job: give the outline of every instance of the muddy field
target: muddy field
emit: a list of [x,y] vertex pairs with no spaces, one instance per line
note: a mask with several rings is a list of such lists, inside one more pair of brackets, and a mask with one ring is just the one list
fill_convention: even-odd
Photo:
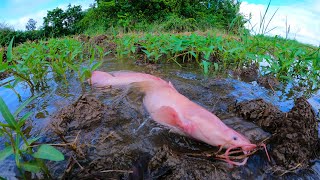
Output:
[[[44,143],[52,143],[64,145],[60,148],[66,156],[66,160],[61,162],[47,162],[54,179],[218,179],[266,179],[270,178],[283,179],[296,179],[301,178],[318,179],[320,166],[317,162],[319,155],[317,118],[313,109],[305,98],[298,98],[299,95],[281,99],[272,88],[266,89],[252,82],[258,79],[254,78],[248,83],[232,79],[218,78],[205,78],[200,73],[190,71],[190,69],[180,70],[149,65],[133,66],[127,67],[122,64],[112,62],[102,69],[108,71],[124,69],[150,73],[171,81],[179,92],[217,115],[226,124],[240,132],[250,139],[253,143],[265,142],[272,161],[269,162],[263,148],[251,156],[245,166],[232,166],[214,157],[218,149],[190,138],[173,133],[168,129],[154,122],[145,110],[142,104],[143,95],[132,91],[124,96],[123,91],[119,89],[92,89],[87,85],[87,90],[84,94],[73,79],[69,81],[73,88],[63,89],[56,85],[54,90],[43,96],[43,101],[35,103],[32,108],[35,113],[35,120],[28,124],[34,126],[32,133],[39,133],[46,138],[40,139]],[[7,171],[7,175],[18,171],[2,167],[2,172]]]

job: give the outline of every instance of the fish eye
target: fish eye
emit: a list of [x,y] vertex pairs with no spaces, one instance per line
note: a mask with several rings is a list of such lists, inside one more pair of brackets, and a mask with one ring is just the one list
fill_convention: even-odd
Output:
[[234,136],[233,139],[233,140],[237,140],[238,138]]

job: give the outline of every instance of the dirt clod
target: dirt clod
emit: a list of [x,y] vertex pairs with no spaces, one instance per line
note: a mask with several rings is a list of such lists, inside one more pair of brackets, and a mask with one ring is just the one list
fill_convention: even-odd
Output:
[[269,89],[273,89],[279,87],[280,83],[275,77],[269,76],[261,76],[263,77],[259,77],[257,81],[258,83],[259,84],[264,87]]
[[311,159],[314,158],[317,147],[317,138],[318,134],[316,116],[310,105],[305,98],[298,98],[295,102],[295,106],[287,113],[282,112],[270,103],[268,103],[261,99],[240,103],[237,105],[236,110],[243,118],[254,122],[260,126],[263,129],[273,134],[268,143],[272,146],[271,154],[277,165],[285,168],[286,169],[291,169],[297,167],[304,167],[308,166]]
[[77,130],[86,129],[89,127],[93,128],[94,126],[99,124],[104,116],[105,110],[105,109],[104,105],[95,98],[95,97],[87,95],[83,95],[79,97],[79,98],[76,102],[64,108],[54,117],[55,121],[54,120],[53,126],[55,126],[55,128],[58,128],[60,132],[64,132]]

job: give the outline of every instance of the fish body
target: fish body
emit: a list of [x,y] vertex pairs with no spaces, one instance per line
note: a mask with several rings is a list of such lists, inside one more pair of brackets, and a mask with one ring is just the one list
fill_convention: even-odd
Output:
[[145,81],[149,81],[165,83],[167,82],[158,77],[148,74],[135,72],[127,71],[122,71],[108,72],[110,73],[99,71],[93,71],[91,78],[87,81],[91,84],[96,87],[101,87],[112,86],[116,87],[127,86],[132,83]]
[[223,146],[226,148],[237,145],[238,146],[251,144],[251,147],[256,146],[249,141],[249,140],[239,133],[225,125],[217,116],[185,97],[176,90],[168,83],[161,83],[149,81],[142,82],[136,83],[132,85],[137,87],[144,92],[145,96],[143,100],[143,103],[149,113],[154,120],[161,124],[169,127],[179,134],[183,134],[204,142],[213,146]]

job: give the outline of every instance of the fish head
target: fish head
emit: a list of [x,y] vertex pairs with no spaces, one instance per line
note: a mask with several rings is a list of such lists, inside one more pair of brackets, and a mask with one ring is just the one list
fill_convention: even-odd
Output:
[[226,148],[229,147],[240,147],[245,151],[249,151],[254,149],[258,146],[256,145],[251,143],[246,137],[234,130],[230,128],[229,128],[225,131],[224,136],[225,140],[223,141],[227,142],[226,144]]
[[90,84],[96,87],[105,87],[109,85],[108,83],[108,79],[112,78],[113,76],[108,73],[100,71],[93,71],[90,78],[86,81]]

